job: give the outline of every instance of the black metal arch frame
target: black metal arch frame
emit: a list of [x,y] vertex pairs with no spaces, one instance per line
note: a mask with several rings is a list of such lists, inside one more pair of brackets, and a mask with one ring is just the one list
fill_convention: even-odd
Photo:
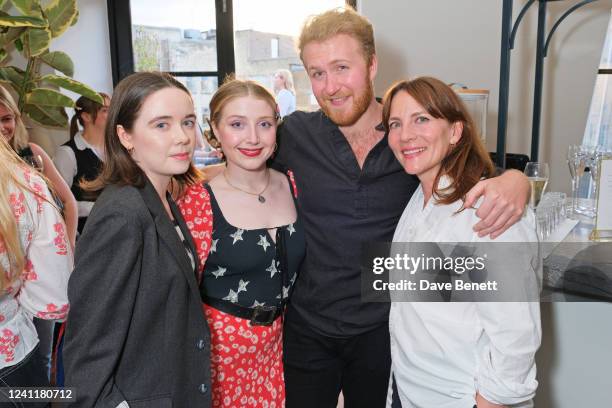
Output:
[[[107,0],[110,40],[111,61],[113,86],[126,76],[134,72],[134,63],[132,43],[130,0]],[[217,71],[168,72],[173,75],[184,77],[216,77],[220,85],[224,78],[235,71],[233,19],[233,0],[215,0],[217,48]],[[358,0],[346,0],[346,4],[356,9]]]
[[559,0],[529,0],[523,7],[512,26],[512,12],[513,0],[503,0],[500,69],[500,79],[498,117],[497,148],[496,163],[498,167],[505,168],[505,145],[507,126],[510,70],[510,54],[514,46],[514,42],[518,28],[526,12],[532,4],[538,1],[538,15],[536,61],[535,75],[531,151],[531,161],[538,161],[543,79],[543,69],[544,59],[547,55],[551,39],[561,22],[577,9],[598,0],[583,0],[569,8],[553,25],[545,39],[546,3]]

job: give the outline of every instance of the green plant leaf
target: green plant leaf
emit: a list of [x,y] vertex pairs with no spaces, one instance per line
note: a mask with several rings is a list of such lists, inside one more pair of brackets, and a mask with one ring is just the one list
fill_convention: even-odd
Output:
[[77,12],[76,0],[54,0],[44,9],[53,38],[56,38],[66,31],[70,26]]
[[8,55],[8,54],[5,49],[0,49],[0,62],[2,62]]
[[48,74],[39,79],[55,86],[58,86],[76,93],[101,104],[104,104],[104,101],[100,94],[88,86],[82,83],[67,77],[64,77],[51,74]]
[[24,72],[12,66],[6,67],[0,67],[0,79],[11,83],[16,90],[20,87],[24,79]]
[[60,51],[56,51],[41,55],[40,59],[48,65],[57,70],[70,77],[72,77],[74,73],[74,65],[70,57],[65,53]]
[[40,7],[40,0],[11,0],[11,2],[16,9],[26,16],[30,16],[39,17],[41,16]]
[[0,46],[4,47],[5,46],[10,44],[16,40],[26,29],[25,27],[12,27],[14,28],[10,28],[4,33],[0,34]]
[[17,38],[14,43],[16,48],[19,52],[23,52],[23,43],[21,39],[22,38]]
[[31,119],[38,124],[43,126],[59,128],[65,128],[68,124],[68,117],[63,107],[48,107],[29,104],[24,105],[24,113]]
[[75,24],[78,22],[80,14],[78,8],[77,11],[71,23],[71,26],[77,25]]
[[31,57],[35,57],[47,51],[49,47],[51,40],[51,32],[46,29],[37,29],[33,28],[27,30],[24,34],[24,43],[27,47],[27,54]]
[[36,105],[40,107],[42,106],[55,107],[67,107],[74,108],[74,103],[71,98],[55,90],[46,88],[34,88],[30,93],[26,95],[26,104]]
[[26,27],[43,28],[47,27],[47,23],[42,19],[37,17],[21,16],[0,16],[0,26],[7,27]]

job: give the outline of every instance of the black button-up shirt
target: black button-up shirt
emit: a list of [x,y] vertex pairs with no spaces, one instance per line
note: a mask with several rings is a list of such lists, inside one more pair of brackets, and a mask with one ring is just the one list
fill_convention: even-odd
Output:
[[307,251],[289,305],[316,331],[327,336],[342,337],[358,335],[388,322],[389,303],[362,303],[360,267],[362,245],[371,242],[391,242],[395,228],[404,209],[419,183],[418,179],[405,173],[388,146],[387,135],[371,150],[361,169],[348,142],[338,127],[320,111],[310,113],[297,111],[285,118],[279,130],[279,150],[274,163],[293,170],[298,192],[298,210],[305,227]]

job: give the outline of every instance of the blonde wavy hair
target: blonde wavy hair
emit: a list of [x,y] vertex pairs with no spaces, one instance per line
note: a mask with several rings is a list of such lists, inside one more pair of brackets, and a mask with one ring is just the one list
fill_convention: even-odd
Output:
[[288,69],[277,69],[279,70],[275,71],[274,75],[279,77],[283,80],[283,84],[284,88],[291,92],[294,96],[296,93],[294,85],[293,77],[291,73]]
[[15,132],[13,137],[8,142],[15,152],[28,147],[29,137],[25,126],[15,100],[5,87],[0,85],[0,104],[4,106],[13,113],[15,120]]
[[14,215],[12,206],[10,204],[10,195],[9,186],[16,187],[18,191],[39,196],[49,202],[49,200],[24,183],[23,178],[20,173],[24,169],[29,167],[20,158],[4,138],[0,138],[0,180],[3,180],[0,184],[0,245],[7,254],[8,262],[8,271],[4,264],[0,264],[0,293],[4,293],[5,289],[13,283],[20,275],[23,272],[25,264],[25,256],[24,249],[21,245],[20,235],[17,222]]

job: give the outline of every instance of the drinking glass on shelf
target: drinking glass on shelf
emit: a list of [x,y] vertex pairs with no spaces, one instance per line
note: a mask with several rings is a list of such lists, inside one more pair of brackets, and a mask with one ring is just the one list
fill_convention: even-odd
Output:
[[572,187],[570,216],[573,217],[576,212],[576,210],[578,203],[578,184],[585,171],[586,165],[586,156],[587,158],[586,150],[580,146],[576,145],[569,145],[566,159],[568,164],[571,180]]
[[539,203],[546,188],[550,175],[548,163],[538,162],[528,162],[524,170],[524,173],[528,178],[531,187],[530,204],[531,208],[535,209]]
[[593,188],[593,198],[596,199],[597,197],[598,182],[599,166],[601,159],[609,153],[609,152],[606,148],[602,146],[598,146],[595,150],[590,158],[589,162],[590,170],[590,174],[592,178]]

